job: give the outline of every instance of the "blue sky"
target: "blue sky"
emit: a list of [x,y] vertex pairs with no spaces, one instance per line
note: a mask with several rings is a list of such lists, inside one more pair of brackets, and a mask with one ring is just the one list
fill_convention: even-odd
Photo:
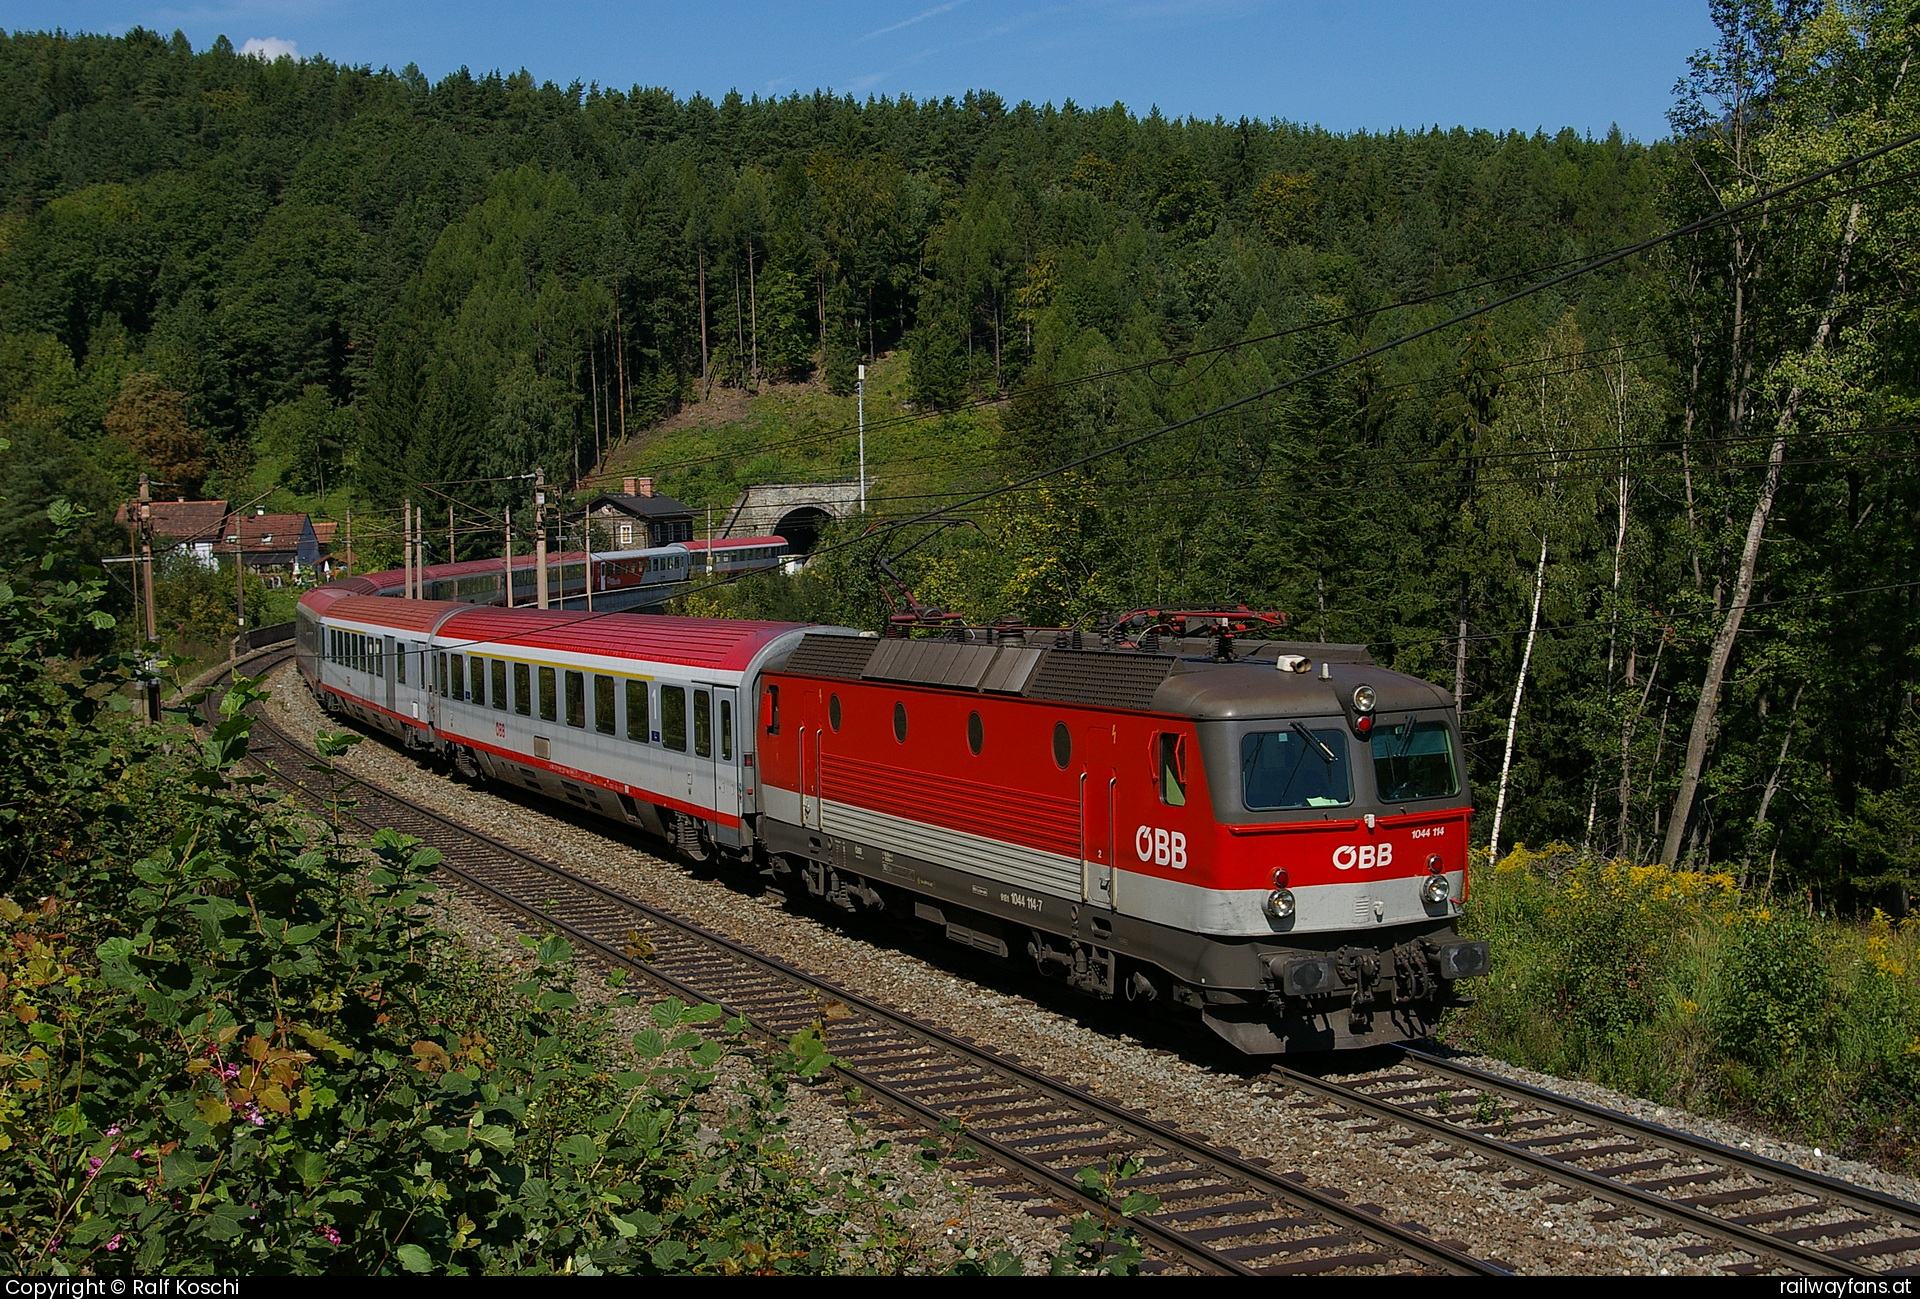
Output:
[[224,33],[234,42],[282,42],[299,54],[397,68],[412,61],[433,78],[465,65],[477,72],[525,67],[542,80],[667,86],[676,92],[784,94],[823,87],[860,94],[946,96],[984,87],[1016,100],[1157,106],[1170,116],[1283,118],[1342,131],[1431,125],[1554,130],[1566,126],[1600,135],[1613,124],[1644,141],[1666,134],[1665,112],[1688,55],[1711,37],[1706,0],[1613,0],[1606,4],[1504,0],[942,0],[745,3],[739,0],[529,5],[493,0],[217,0],[208,4],[150,3],[146,0],[0,0],[0,28],[122,32],[133,26],[184,31],[197,49]]

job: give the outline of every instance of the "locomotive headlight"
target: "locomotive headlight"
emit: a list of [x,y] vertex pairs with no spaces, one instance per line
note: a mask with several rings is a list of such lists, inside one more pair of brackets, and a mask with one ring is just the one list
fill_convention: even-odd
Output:
[[1438,904],[1448,900],[1450,893],[1449,883],[1445,875],[1431,875],[1424,882],[1421,889],[1421,897],[1427,904]]
[[1368,685],[1360,685],[1355,690],[1352,697],[1355,710],[1361,713],[1370,713],[1375,707],[1376,697],[1374,689]]
[[1273,920],[1284,920],[1292,916],[1295,910],[1295,898],[1291,890],[1283,887],[1274,889],[1263,902],[1263,910]]

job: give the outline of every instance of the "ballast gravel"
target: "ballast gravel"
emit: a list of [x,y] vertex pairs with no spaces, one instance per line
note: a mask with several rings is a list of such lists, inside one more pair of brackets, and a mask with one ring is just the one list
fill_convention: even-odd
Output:
[[[1112,1015],[1096,1003],[1005,990],[1025,983],[945,952],[905,950],[842,929],[834,920],[791,909],[746,878],[730,879],[672,858],[624,827],[578,820],[561,806],[515,790],[496,793],[462,783],[376,737],[343,758],[342,767],[519,848],[837,983],[1180,1128],[1302,1174],[1312,1185],[1379,1208],[1390,1220],[1418,1222],[1435,1237],[1526,1274],[1711,1274],[1740,1256],[1682,1253],[1705,1242],[1694,1236],[1638,1235],[1656,1222],[1524,1175],[1394,1125],[1369,1122],[1303,1095],[1254,1068],[1155,1043],[1178,1036],[1149,1028],[1141,1038],[1095,1023]],[[930,1174],[898,1146],[880,1165],[917,1202],[906,1218],[923,1240],[1003,1241],[1032,1264],[1060,1246],[1060,1228],[995,1195],[978,1193],[950,1173]],[[1890,1173],[1832,1160],[1726,1123],[1478,1058],[1470,1063],[1546,1089],[1610,1107],[1918,1201],[1920,1186]],[[846,1111],[816,1092],[796,1096],[793,1137],[825,1165],[859,1157]],[[340,727],[317,708],[290,664],[268,678],[278,722],[298,736]],[[476,944],[499,944],[514,926],[472,903],[456,903],[453,915]],[[923,1133],[912,1131],[901,1142],[911,1149]]]

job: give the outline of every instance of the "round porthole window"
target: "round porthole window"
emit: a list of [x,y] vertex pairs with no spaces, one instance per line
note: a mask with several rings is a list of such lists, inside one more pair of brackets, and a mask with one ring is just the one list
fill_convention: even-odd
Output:
[[1063,722],[1057,722],[1053,732],[1053,754],[1056,765],[1064,771],[1071,761],[1072,753],[1071,737],[1068,726]]
[[840,698],[836,693],[830,696],[828,712],[831,728],[836,732],[840,730],[842,722],[842,707]]
[[906,742],[908,723],[907,713],[904,703],[896,702],[893,714],[893,729],[896,740],[901,743]]
[[978,711],[970,711],[967,723],[967,738],[970,751],[974,756],[979,756],[982,752],[984,737],[984,729],[982,720]]

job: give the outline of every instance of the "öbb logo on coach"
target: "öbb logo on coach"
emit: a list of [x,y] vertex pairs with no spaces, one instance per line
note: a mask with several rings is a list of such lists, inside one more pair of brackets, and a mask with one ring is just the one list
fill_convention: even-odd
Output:
[[1355,869],[1366,870],[1390,865],[1392,861],[1393,844],[1385,842],[1379,844],[1341,845],[1332,852],[1332,863],[1336,869],[1343,870]]

